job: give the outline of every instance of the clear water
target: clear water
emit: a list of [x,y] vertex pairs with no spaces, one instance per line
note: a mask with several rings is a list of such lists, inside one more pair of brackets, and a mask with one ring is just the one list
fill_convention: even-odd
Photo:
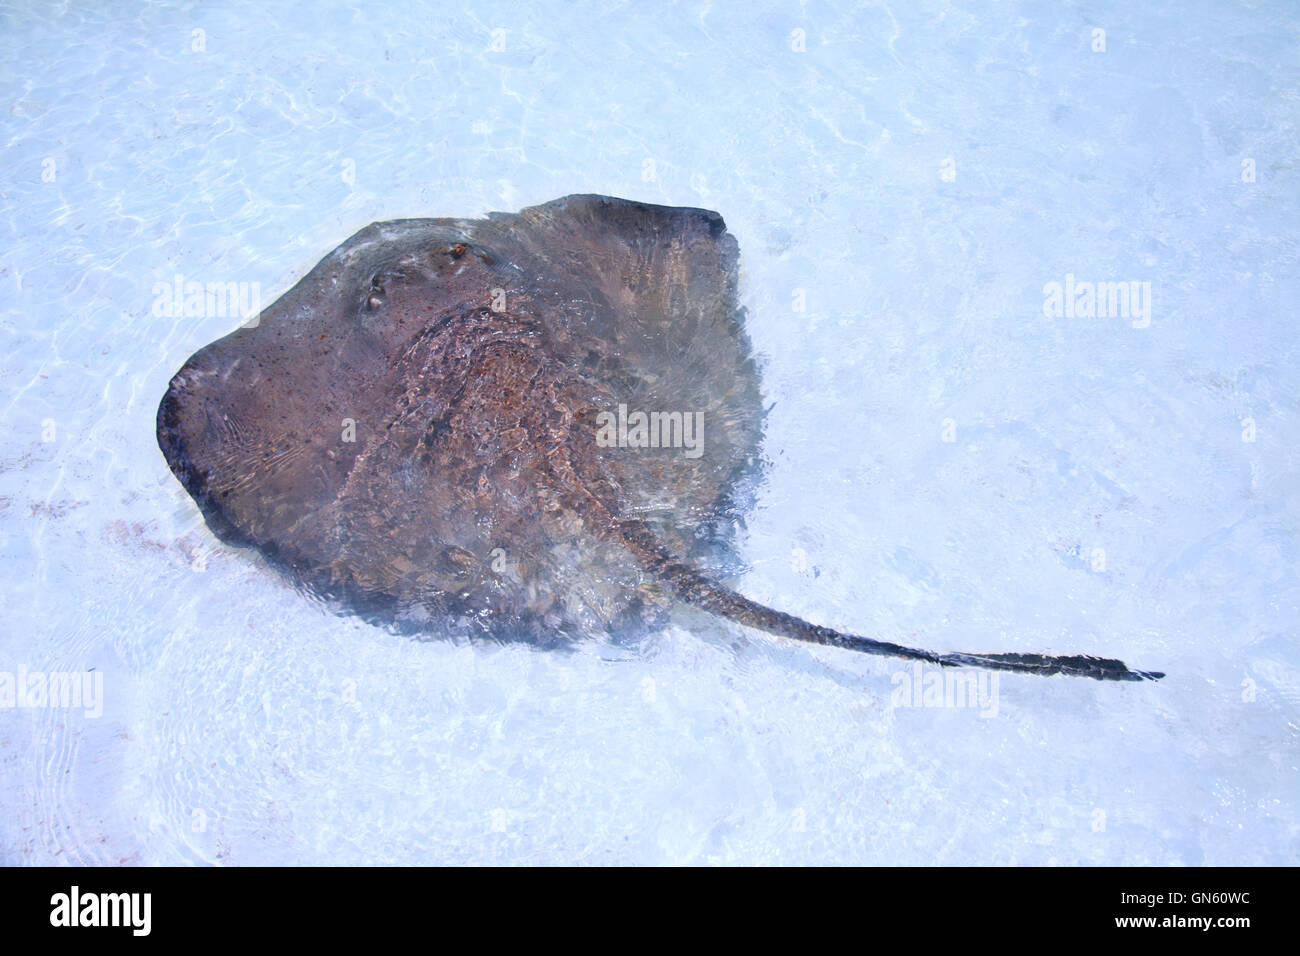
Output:
[[[705,862],[1291,864],[1299,857],[1300,363],[1296,333],[1300,13],[1289,2],[784,4],[355,6],[313,2],[290,4],[10,4],[0,9],[3,211],[0,215],[0,670],[102,674],[102,709],[0,708],[0,859],[8,863]],[[269,302],[341,240],[372,220],[513,210],[576,191],[719,209],[742,246],[743,294],[769,400],[768,475],[744,541],[745,593],[818,622],[937,649],[1090,652],[1169,672],[1158,686],[1002,676],[993,708],[899,706],[907,669],[893,661],[795,645],[690,614],[638,650],[593,644],[570,654],[403,639],[315,608],[248,556],[217,544],[164,464],[153,438],[155,409],[170,376],[191,352],[234,327],[231,319],[155,317],[153,287],[174,277],[259,282]],[[1078,280],[1151,282],[1151,318],[1044,316],[1045,284]]]

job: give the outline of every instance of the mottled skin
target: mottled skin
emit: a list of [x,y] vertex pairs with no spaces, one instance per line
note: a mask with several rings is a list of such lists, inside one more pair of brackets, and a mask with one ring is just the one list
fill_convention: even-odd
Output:
[[[219,538],[258,549],[308,590],[336,604],[411,631],[484,635],[550,644],[659,623],[677,599],[756,627],[798,639],[944,663],[1121,679],[1145,678],[1117,661],[1025,655],[939,655],[835,632],[755,604],[718,583],[744,479],[756,473],[762,416],[758,383],[736,298],[737,245],[716,213],[573,195],[544,205],[480,220],[409,220],[371,224],[334,251],[248,328],[242,328],[196,353],[175,376],[158,412],[158,440],[167,460]],[[630,409],[703,413],[703,454],[693,459],[680,449],[599,447],[596,416],[623,403]]]
[[[176,376],[159,412],[159,439],[171,465],[223,540],[257,546],[315,592],[416,629],[431,624],[544,642],[599,633],[665,611],[672,601],[619,541],[616,520],[635,517],[676,554],[696,554],[698,528],[716,525],[734,479],[757,462],[761,410],[757,381],[735,305],[736,245],[714,213],[576,197],[490,220],[413,220],[371,225],[340,247],[262,315],[256,327],[241,329],[197,353]],[[640,409],[701,411],[705,422],[704,454],[691,460],[678,449],[598,448],[595,415],[621,403]],[[354,421],[355,442],[343,441],[345,418]],[[702,544],[720,544],[718,531]]]

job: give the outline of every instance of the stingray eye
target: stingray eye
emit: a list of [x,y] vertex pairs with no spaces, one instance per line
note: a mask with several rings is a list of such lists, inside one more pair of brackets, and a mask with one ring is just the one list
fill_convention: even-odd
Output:
[[374,311],[385,305],[386,299],[385,284],[394,277],[388,273],[380,272],[372,276],[369,289],[366,295],[365,306],[370,311]]

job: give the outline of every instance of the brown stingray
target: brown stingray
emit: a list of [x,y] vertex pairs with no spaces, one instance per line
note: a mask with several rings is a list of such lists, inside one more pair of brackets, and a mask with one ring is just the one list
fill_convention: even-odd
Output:
[[842,633],[751,602],[720,582],[743,480],[757,468],[762,425],[759,385],[736,299],[737,246],[718,213],[592,196],[571,197],[483,220],[423,219],[373,223],[342,244],[253,323],[201,349],[176,373],[158,411],[157,436],[168,463],[222,541],[256,548],[303,587],[337,606],[417,632],[485,634],[549,644],[660,623],[675,600],[787,638],[942,664],[1126,680],[1160,677],[1109,659],[1012,654],[938,654]]

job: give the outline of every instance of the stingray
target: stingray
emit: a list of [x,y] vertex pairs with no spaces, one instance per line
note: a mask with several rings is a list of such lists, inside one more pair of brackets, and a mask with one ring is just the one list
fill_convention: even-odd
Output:
[[737,298],[738,245],[716,212],[578,195],[486,219],[413,219],[373,223],[344,242],[259,317],[195,353],[172,379],[157,415],[157,438],[167,462],[218,539],[256,550],[306,592],[336,608],[410,633],[528,640],[545,646],[656,629],[678,602],[784,638],[935,664],[1129,681],[1163,677],[1099,657],[1003,653],[937,653],[846,633],[761,605],[734,590],[736,533],[760,470],[763,411],[758,376]]

